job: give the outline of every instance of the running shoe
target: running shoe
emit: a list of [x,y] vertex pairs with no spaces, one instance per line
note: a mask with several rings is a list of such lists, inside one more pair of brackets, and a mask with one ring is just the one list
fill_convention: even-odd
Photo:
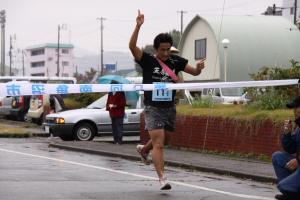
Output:
[[171,190],[171,186],[167,179],[165,178],[163,178],[159,180],[160,186],[160,190]]
[[142,150],[145,145],[137,145],[136,148],[137,152],[140,154],[141,158],[141,160],[144,164],[148,165],[152,162],[151,161],[149,153],[146,153],[142,151]]

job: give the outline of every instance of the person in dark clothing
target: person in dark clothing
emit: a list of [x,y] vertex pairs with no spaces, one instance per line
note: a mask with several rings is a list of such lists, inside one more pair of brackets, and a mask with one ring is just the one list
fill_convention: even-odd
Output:
[[[123,122],[125,114],[125,107],[126,103],[125,94],[124,92],[110,92],[108,95],[107,103],[106,106],[106,110],[109,111],[109,114],[111,118],[113,135],[114,143],[117,144],[122,144],[123,128]],[[112,84],[117,84],[118,82],[111,81]]]
[[[147,161],[151,148],[152,150],[152,158],[159,180],[161,190],[170,190],[171,186],[164,173],[164,158],[163,149],[165,144],[169,139],[169,133],[174,131],[176,115],[175,98],[176,90],[158,89],[157,90],[144,92],[144,101],[145,107],[144,111],[145,121],[145,128],[149,133],[151,139],[149,141],[146,145],[138,145],[136,150],[140,153],[142,160]],[[138,35],[141,27],[144,22],[144,15],[138,11],[138,15],[136,19],[136,25],[130,39],[129,46],[131,52],[135,60],[141,67],[143,71],[143,84],[154,84],[163,86],[167,83],[177,83],[181,80],[178,77],[178,73],[182,71],[195,76],[199,75],[204,68],[204,59],[201,60],[195,63],[195,67],[191,66],[186,59],[176,55],[171,55],[171,48],[173,44],[172,37],[167,33],[161,33],[156,36],[153,44],[155,51],[155,55],[150,55],[137,46]]]
[[300,96],[298,96],[293,102],[287,105],[287,107],[294,110],[295,121],[289,120],[285,120],[283,129],[283,133],[281,139],[281,143],[284,150],[283,152],[278,151],[278,152],[273,153],[272,157],[272,161],[278,183],[277,187],[282,194],[276,195],[275,198],[279,200],[296,200],[300,199],[300,166],[299,168],[300,160],[299,156],[300,150]]
[[51,95],[50,96],[50,107],[51,111],[49,111],[55,113],[66,110],[66,106],[65,106],[63,98],[59,95],[57,94],[53,94]]

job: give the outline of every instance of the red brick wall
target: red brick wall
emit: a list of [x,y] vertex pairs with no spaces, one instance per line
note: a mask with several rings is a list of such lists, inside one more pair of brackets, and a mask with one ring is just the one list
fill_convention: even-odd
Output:
[[[258,155],[262,154],[270,157],[273,152],[281,149],[280,142],[280,133],[281,127],[277,125],[270,120],[266,120],[262,122],[247,122],[240,120],[225,119],[220,117],[192,116],[177,115],[176,126],[176,131],[172,133],[170,144],[172,146],[203,150],[201,149],[223,152],[233,152],[246,154],[251,153]],[[141,119],[141,142],[146,143],[149,138],[148,132],[144,130],[144,119],[142,114]],[[205,136],[207,140],[204,140]]]

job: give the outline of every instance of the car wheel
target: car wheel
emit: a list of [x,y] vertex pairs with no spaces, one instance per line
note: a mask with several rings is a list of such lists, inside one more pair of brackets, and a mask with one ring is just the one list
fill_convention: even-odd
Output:
[[82,123],[78,124],[75,128],[75,131],[74,131],[76,140],[83,141],[88,141],[93,140],[94,136],[95,136],[95,132],[96,132],[94,128],[91,124],[87,123]]
[[68,136],[64,135],[60,135],[62,136],[58,136],[64,141],[70,141],[74,140],[74,137],[72,136],[66,135]]

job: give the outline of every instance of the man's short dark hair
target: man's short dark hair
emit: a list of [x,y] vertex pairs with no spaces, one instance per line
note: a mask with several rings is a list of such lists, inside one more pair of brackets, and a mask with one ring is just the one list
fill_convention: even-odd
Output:
[[173,40],[170,34],[166,33],[161,33],[157,35],[154,40],[154,44],[153,45],[155,49],[158,49],[160,45],[160,43],[170,43],[172,47],[173,43]]

